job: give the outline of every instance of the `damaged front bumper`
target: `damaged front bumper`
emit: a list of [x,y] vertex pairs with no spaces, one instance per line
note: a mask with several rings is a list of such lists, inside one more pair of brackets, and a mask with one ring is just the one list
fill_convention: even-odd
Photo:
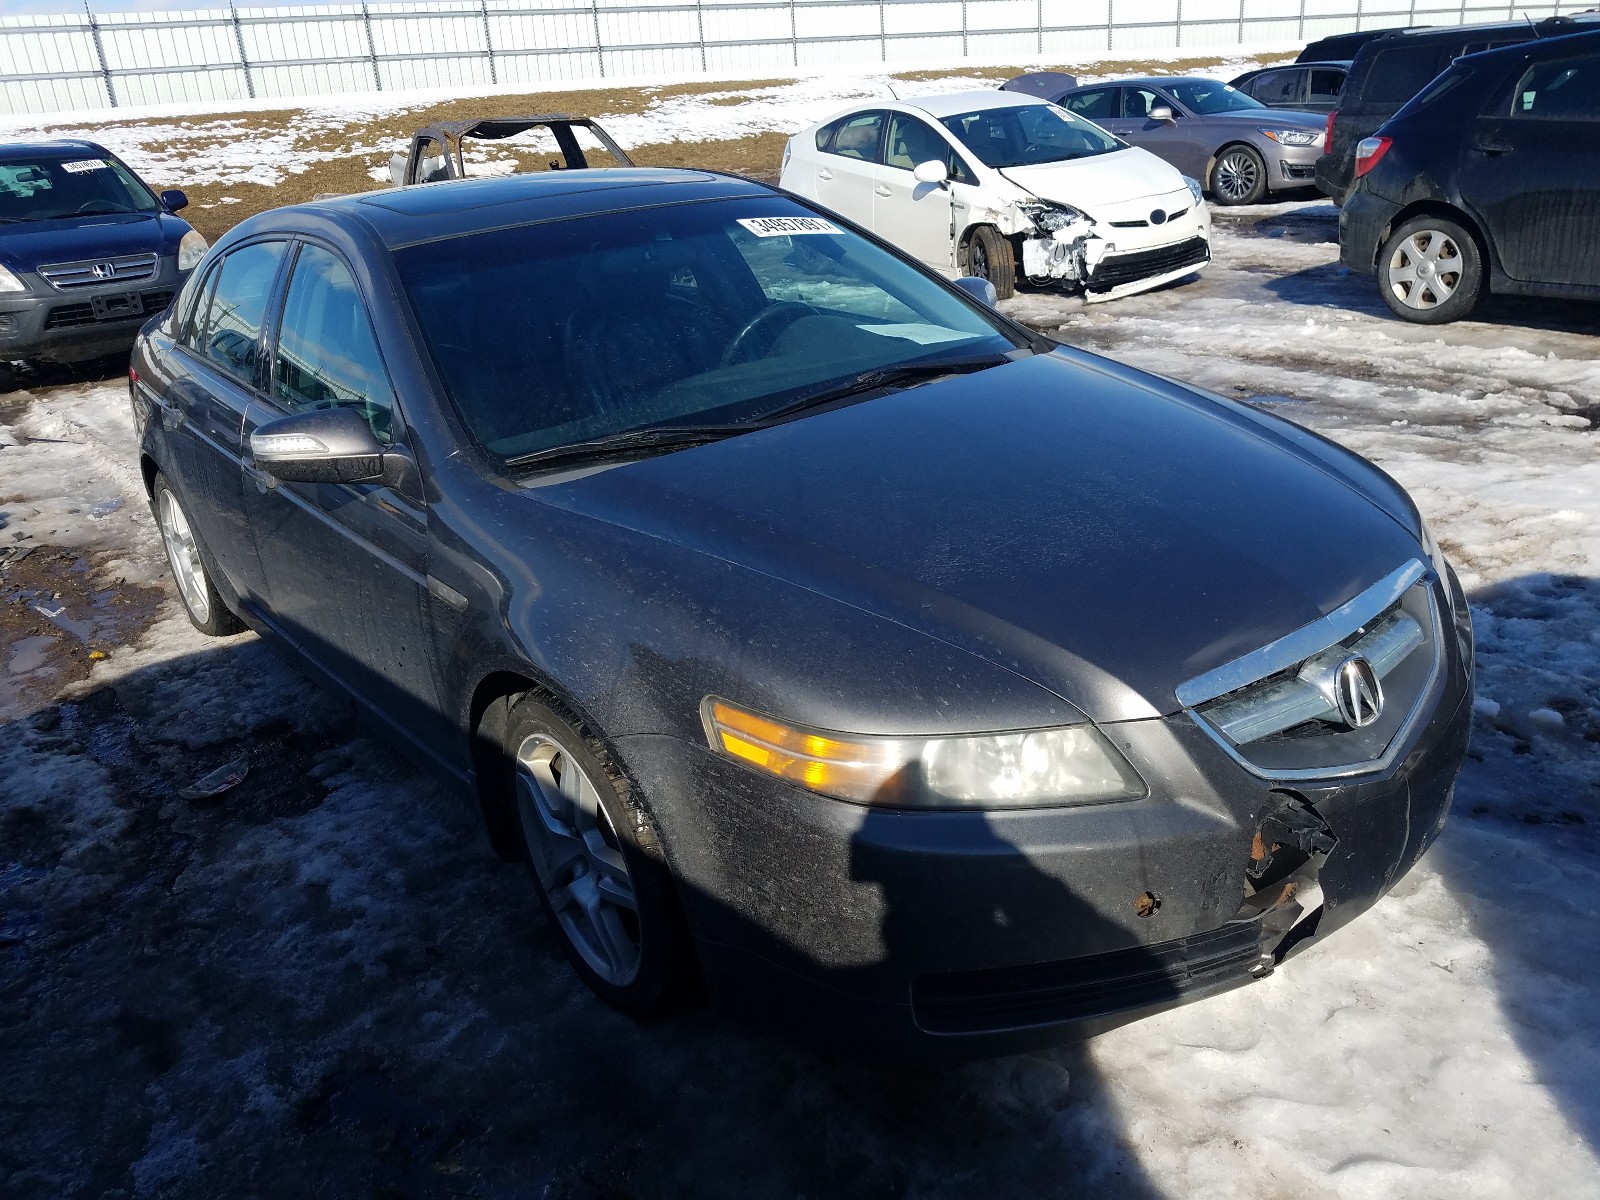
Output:
[[656,811],[712,997],[719,1008],[873,1053],[951,1060],[1018,1052],[1098,1033],[1142,1016],[1250,983],[1371,906],[1414,865],[1442,827],[1466,747],[1471,713],[1467,680],[1458,670],[1387,771],[1307,786],[1257,778],[1238,765],[1187,715],[1102,726],[1147,778],[1152,793],[1143,801],[1030,811],[913,813],[865,809],[771,782],[692,744],[661,736],[623,739],[619,749]]
[[1035,286],[1059,286],[1082,291],[1087,302],[1104,301],[1146,291],[1194,273],[1211,262],[1209,214],[1203,203],[1190,201],[1187,195],[1177,202],[1186,206],[1176,211],[1163,207],[1161,200],[1137,203],[1138,214],[1124,211],[1116,222],[1096,220],[1071,208],[1045,203],[1019,205],[1006,223],[1021,241],[1021,274]]

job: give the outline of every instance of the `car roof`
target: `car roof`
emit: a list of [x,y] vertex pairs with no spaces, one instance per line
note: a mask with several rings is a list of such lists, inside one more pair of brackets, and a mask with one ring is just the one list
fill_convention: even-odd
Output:
[[1501,59],[1560,57],[1574,52],[1600,48],[1600,25],[1590,29],[1503,46],[1462,56],[1461,62],[1494,64]]
[[1580,13],[1567,16],[1544,17],[1534,21],[1523,19],[1452,26],[1426,26],[1396,31],[1363,46],[1363,54],[1371,47],[1373,52],[1408,42],[1449,41],[1465,39],[1469,44],[1478,35],[1491,33],[1522,32],[1529,35],[1528,40],[1564,36],[1565,27],[1571,25],[1570,33],[1580,33],[1600,26],[1600,14]]
[[[1227,82],[1208,76],[1146,76],[1142,77],[1126,77],[1103,81],[1101,83],[1081,86],[1073,91],[1085,91],[1097,88],[1113,86],[1143,85],[1168,88],[1177,83],[1202,83],[1223,84]],[[1285,67],[1299,64],[1284,64]]]
[[1271,71],[1305,68],[1325,68],[1329,67],[1347,69],[1352,65],[1353,59],[1329,59],[1327,60],[1299,60],[1256,68],[1243,73],[1235,78],[1244,78],[1253,77]]
[[87,151],[99,154],[106,152],[95,143],[80,139],[53,139],[36,141],[0,143],[0,162],[33,157],[47,153],[57,153],[67,151]]
[[1043,102],[1043,98],[1037,95],[993,89],[975,89],[959,92],[916,96],[897,102],[902,107],[918,109],[937,119],[985,109],[1032,106]]
[[618,168],[548,171],[496,177],[459,179],[334,197],[261,213],[236,226],[229,239],[268,232],[308,230],[326,222],[349,231],[353,225],[369,231],[390,249],[479,232],[619,210],[744,196],[762,199],[782,194],[775,189],[745,178],[708,171],[677,168]]

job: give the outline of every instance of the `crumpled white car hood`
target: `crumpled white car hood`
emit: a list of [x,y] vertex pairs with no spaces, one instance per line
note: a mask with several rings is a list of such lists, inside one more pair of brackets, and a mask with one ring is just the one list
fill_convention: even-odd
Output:
[[999,173],[1035,196],[1079,208],[1094,215],[1097,209],[1151,197],[1168,195],[1187,189],[1182,176],[1174,167],[1144,149],[1132,147],[1120,151],[1062,162],[1002,168]]

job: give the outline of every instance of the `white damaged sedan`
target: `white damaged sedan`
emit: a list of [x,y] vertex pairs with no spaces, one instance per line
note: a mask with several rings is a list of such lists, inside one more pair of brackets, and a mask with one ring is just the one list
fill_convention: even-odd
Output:
[[1199,184],[1149,152],[1129,145],[1098,126],[1039,98],[1002,91],[973,91],[858,106],[793,136],[785,148],[780,186],[832,209],[949,276],[979,276],[992,282],[1000,299],[1011,294],[1019,275],[1037,286],[1067,286],[1095,302],[1143,291],[1194,273],[1210,261],[1210,222]]

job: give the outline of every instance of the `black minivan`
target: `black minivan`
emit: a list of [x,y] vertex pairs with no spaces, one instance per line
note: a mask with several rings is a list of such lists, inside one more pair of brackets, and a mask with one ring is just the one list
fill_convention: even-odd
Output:
[[1324,155],[1316,162],[1315,177],[1319,190],[1341,204],[1355,179],[1355,146],[1371,135],[1456,58],[1530,40],[1580,32],[1588,28],[1600,28],[1600,18],[1576,16],[1441,28],[1421,28],[1397,32],[1368,42],[1356,53],[1336,111],[1330,113]]
[[1356,149],[1356,179],[1340,214],[1341,260],[1354,270],[1377,275],[1382,298],[1399,317],[1422,323],[1445,323],[1468,315],[1485,292],[1600,299],[1600,31],[1599,27],[1588,33],[1545,39],[1461,58]]

